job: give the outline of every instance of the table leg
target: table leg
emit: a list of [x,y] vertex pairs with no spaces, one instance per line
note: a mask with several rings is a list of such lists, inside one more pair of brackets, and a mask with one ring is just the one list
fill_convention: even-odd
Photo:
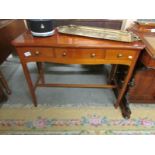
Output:
[[114,64],[112,64],[112,68],[110,74],[109,73],[108,83],[111,84],[114,78],[115,74],[117,70],[118,65]]
[[[129,119],[131,114],[131,110],[130,109],[129,104],[125,96],[124,94],[124,96],[120,102],[120,108],[122,115],[125,119]],[[118,97],[119,92],[118,89],[113,89],[114,91],[115,96]]]
[[135,65],[135,63],[133,64],[129,67],[128,72],[125,79],[124,83],[121,89],[120,90],[117,100],[114,106],[115,106],[116,109],[120,104],[120,103],[126,92],[128,84],[133,72]]
[[22,63],[23,70],[27,81],[30,92],[32,97],[33,103],[36,108],[37,105],[37,101],[35,93],[35,89],[34,89],[30,74],[26,63]]
[[10,96],[11,92],[11,91],[7,83],[7,82],[4,77],[1,71],[0,72],[0,80],[6,91]]
[[44,84],[45,82],[44,74],[43,63],[41,62],[36,62],[36,64],[38,69],[39,75],[41,78],[41,83]]

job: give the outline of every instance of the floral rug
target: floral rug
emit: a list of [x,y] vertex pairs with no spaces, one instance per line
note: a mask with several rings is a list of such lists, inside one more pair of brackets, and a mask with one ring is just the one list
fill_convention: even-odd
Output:
[[34,108],[36,107],[28,108],[0,108],[0,134],[48,134],[71,135],[75,134],[79,135],[85,134],[94,135],[103,135],[108,134],[112,135],[131,134],[155,134],[155,107],[148,107],[134,106],[131,108],[132,112],[131,118],[127,120],[122,118],[120,110],[109,106],[104,107],[94,107],[70,108],[72,107],[64,108],[56,107],[52,108],[42,107]]

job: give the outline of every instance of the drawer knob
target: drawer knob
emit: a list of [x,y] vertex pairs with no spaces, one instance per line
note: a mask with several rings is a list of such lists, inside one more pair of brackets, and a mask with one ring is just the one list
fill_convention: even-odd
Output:
[[129,59],[133,59],[133,56],[128,56]]
[[96,55],[97,54],[93,53],[91,55],[92,58],[96,57]]
[[35,55],[39,55],[41,53],[39,51],[35,51]]
[[66,56],[67,55],[65,51],[62,55],[62,56]]
[[119,58],[123,57],[123,54],[120,53],[116,56]]

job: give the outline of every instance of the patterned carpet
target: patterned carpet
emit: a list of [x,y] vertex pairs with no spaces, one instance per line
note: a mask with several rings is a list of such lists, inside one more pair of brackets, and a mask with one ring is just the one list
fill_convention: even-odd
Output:
[[140,134],[144,135],[149,134],[155,134],[155,106],[131,106],[132,112],[131,119],[127,120],[122,118],[119,108],[117,110],[112,107],[108,106],[109,107],[98,107],[70,108],[63,108],[57,107],[53,108],[43,107],[33,108],[35,107],[29,108],[4,108],[0,109],[0,134],[45,134],[68,135],[75,135],[75,134],[79,135],[83,134],[96,135],[123,135]]
[[[155,105],[145,105],[141,104],[139,105],[131,104],[131,110],[132,112],[131,119],[127,120],[123,119],[119,110],[114,109],[113,104],[116,99],[112,91],[108,89],[90,89],[50,88],[49,92],[47,87],[46,91],[40,88],[36,91],[38,100],[38,108],[33,107],[31,99],[21,66],[17,57],[12,57],[1,66],[1,70],[4,74],[13,93],[9,97],[8,101],[0,104],[0,134],[70,134],[79,134],[77,135],[86,134],[100,134],[98,135],[107,134],[155,134]],[[45,64],[46,74],[45,79],[50,82],[79,83],[106,83],[106,77],[109,66],[87,66],[71,65],[49,64]],[[29,67],[33,79],[36,78],[37,73],[35,64],[31,63]]]

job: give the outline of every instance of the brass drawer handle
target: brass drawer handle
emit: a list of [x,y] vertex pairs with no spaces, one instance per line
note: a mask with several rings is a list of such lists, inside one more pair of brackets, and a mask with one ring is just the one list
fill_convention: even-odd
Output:
[[39,55],[41,53],[39,51],[35,51],[35,55]]
[[62,55],[62,56],[66,56],[67,55],[65,51]]
[[96,55],[97,54],[93,53],[91,55],[92,58],[96,57]]
[[119,53],[117,56],[117,58],[119,58],[123,57],[123,54]]
[[133,56],[128,56],[128,59],[133,59]]

